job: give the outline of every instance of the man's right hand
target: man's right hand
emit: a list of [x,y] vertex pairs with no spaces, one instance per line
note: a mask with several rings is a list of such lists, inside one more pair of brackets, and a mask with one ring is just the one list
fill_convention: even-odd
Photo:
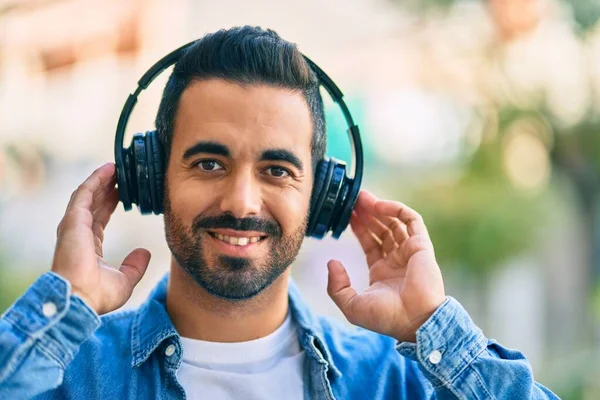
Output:
[[144,275],[150,259],[150,252],[145,249],[135,249],[125,258],[119,269],[112,268],[103,258],[102,245],[105,228],[118,203],[118,191],[115,185],[115,167],[113,163],[107,163],[95,170],[72,195],[63,218],[58,226],[56,247],[52,267],[52,271],[62,276],[70,282],[73,293],[79,296],[100,315],[114,310],[122,306],[131,296],[133,289]]

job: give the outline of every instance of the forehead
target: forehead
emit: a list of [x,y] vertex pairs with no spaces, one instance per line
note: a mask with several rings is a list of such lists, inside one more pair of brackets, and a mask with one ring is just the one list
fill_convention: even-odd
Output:
[[288,89],[265,85],[242,85],[219,79],[193,81],[183,92],[179,102],[171,151],[173,155],[181,156],[187,148],[201,140],[209,140],[221,143],[229,147],[233,156],[242,156],[246,154],[258,153],[267,148],[282,148],[296,151],[301,156],[309,154],[312,134],[312,124],[309,108],[302,94]]

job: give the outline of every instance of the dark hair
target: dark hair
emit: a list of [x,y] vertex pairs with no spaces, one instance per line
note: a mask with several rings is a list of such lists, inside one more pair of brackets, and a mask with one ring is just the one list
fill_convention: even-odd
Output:
[[283,40],[275,31],[258,27],[244,26],[220,30],[198,39],[175,65],[164,90],[155,122],[159,139],[165,152],[166,161],[169,158],[179,100],[184,90],[192,81],[205,79],[218,78],[241,84],[265,84],[300,92],[305,99],[310,111],[313,127],[313,134],[311,144],[311,155],[314,168],[319,160],[324,157],[326,146],[326,128],[322,100],[317,76],[307,63],[295,44]]

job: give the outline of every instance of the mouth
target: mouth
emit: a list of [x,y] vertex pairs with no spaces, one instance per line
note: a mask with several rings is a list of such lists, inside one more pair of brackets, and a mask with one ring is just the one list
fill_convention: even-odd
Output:
[[207,231],[209,235],[218,240],[227,244],[235,246],[246,246],[260,242],[267,238],[265,235],[249,234],[246,236],[241,232],[235,236],[231,235],[232,236],[213,231]]

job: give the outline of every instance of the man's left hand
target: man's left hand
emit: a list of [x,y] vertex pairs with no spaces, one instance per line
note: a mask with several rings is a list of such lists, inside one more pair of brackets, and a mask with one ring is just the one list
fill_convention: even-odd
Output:
[[348,274],[341,262],[332,259],[328,264],[329,275],[328,288],[329,295],[351,323],[394,338],[402,342],[416,342],[416,331],[445,300],[444,287],[440,269],[435,259],[434,249],[422,217],[416,212],[402,203],[378,199],[367,191],[361,191],[351,217],[350,224],[364,251],[369,269],[369,287],[359,294],[352,288]]

